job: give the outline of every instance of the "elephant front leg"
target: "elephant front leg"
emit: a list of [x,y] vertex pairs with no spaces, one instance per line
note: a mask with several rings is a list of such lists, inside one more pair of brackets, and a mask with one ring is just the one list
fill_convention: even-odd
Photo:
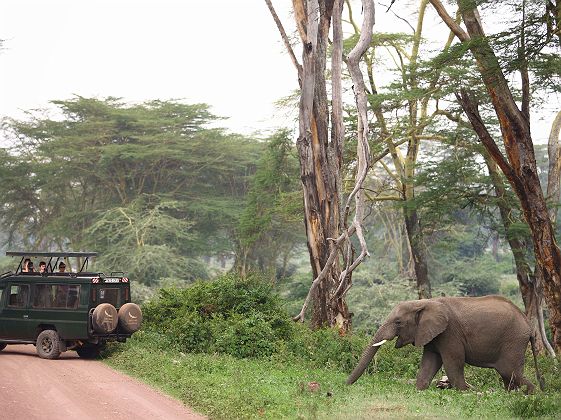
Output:
[[439,353],[428,350],[424,347],[419,373],[418,371],[416,382],[416,386],[418,390],[423,390],[427,388],[430,384],[432,380],[442,365],[442,359]]

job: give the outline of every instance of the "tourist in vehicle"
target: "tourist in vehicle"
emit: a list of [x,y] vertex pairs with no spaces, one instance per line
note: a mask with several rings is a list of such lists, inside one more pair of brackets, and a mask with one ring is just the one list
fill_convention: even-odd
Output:
[[44,261],[40,261],[39,266],[39,273],[44,274],[46,274],[46,262]]
[[32,261],[29,261],[27,264],[27,271],[25,271],[31,273],[34,272],[34,265]]
[[26,258],[23,263],[22,268],[22,272],[26,272],[30,271],[28,269],[28,264],[32,261],[28,258]]
[[65,273],[66,271],[66,267],[65,263],[61,261],[59,264],[59,273]]

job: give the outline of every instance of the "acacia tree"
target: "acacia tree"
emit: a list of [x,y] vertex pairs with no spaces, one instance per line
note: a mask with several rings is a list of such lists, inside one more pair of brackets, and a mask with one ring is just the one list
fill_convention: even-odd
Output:
[[536,262],[536,272],[543,276],[544,296],[550,312],[550,323],[553,334],[553,343],[557,350],[561,349],[561,252],[556,242],[544,195],[540,184],[530,129],[528,85],[527,73],[522,70],[522,106],[519,110],[497,57],[483,29],[480,14],[474,1],[457,0],[466,31],[450,16],[439,0],[430,0],[440,16],[458,38],[472,53],[498,119],[505,149],[505,155],[499,148],[479,114],[476,100],[466,88],[457,94],[457,98],[487,151],[503,172],[519,199],[524,216],[531,231]]
[[[303,321],[307,306],[313,301],[311,325],[316,328],[324,325],[336,326],[344,332],[351,327],[351,315],[345,301],[345,295],[351,284],[352,272],[368,254],[365,240],[362,231],[362,222],[364,218],[364,200],[362,186],[369,167],[368,122],[365,87],[359,63],[371,40],[374,21],[374,4],[372,0],[362,0],[364,16],[360,38],[350,53],[344,58],[342,22],[343,0],[293,0],[293,6],[296,23],[302,44],[302,65],[298,62],[287,36],[270,0],[265,0],[273,17],[297,71],[301,92],[299,108],[299,132],[297,143],[300,165],[300,176],[303,188],[306,236],[313,278],[312,285],[300,313],[295,319]],[[352,77],[356,108],[358,112],[356,182],[345,201],[343,194],[341,171],[343,160],[343,146],[344,142],[342,68],[344,60]],[[326,76],[329,35],[331,27],[333,31],[331,68],[331,110],[328,101]],[[361,248],[358,257],[349,238],[356,233]],[[353,199],[354,203],[354,217],[352,223],[348,223]]]
[[[417,20],[415,25],[410,25],[413,35],[376,33],[363,60],[368,73],[369,104],[376,119],[377,126],[380,131],[380,141],[378,145],[386,149],[375,155],[373,162],[382,166],[393,182],[385,185],[385,189],[377,191],[376,201],[389,200],[400,202],[402,210],[407,240],[419,298],[428,298],[432,296],[421,216],[415,202],[415,180],[419,154],[423,140],[432,140],[438,137],[425,132],[439,114],[438,100],[441,93],[442,69],[437,69],[429,75],[419,71],[423,29],[428,0],[419,0],[417,10]],[[380,92],[376,80],[376,58],[382,48],[390,56],[398,75],[385,94]],[[355,30],[355,34],[359,34],[359,29],[353,20],[349,4],[349,19]],[[441,50],[446,51],[452,42],[454,36],[449,36]],[[384,160],[388,154],[391,158],[390,163]]]
[[189,272],[198,277],[204,271],[196,261],[198,257],[232,253],[234,235],[240,215],[245,207],[245,198],[257,158],[263,151],[262,143],[207,126],[218,120],[205,104],[185,104],[175,101],[152,101],[132,105],[115,98],[102,100],[78,97],[64,101],[54,101],[64,119],[55,120],[33,113],[26,121],[4,120],[5,133],[12,143],[12,149],[1,149],[0,173],[4,182],[0,186],[3,202],[0,206],[0,223],[12,243],[23,243],[29,250],[42,249],[94,248],[102,254],[107,268],[119,269],[121,264],[132,267],[147,267],[141,261],[158,262],[149,269],[140,270],[137,278],[148,283],[166,275],[175,266],[176,272],[188,272],[179,267],[189,267]]

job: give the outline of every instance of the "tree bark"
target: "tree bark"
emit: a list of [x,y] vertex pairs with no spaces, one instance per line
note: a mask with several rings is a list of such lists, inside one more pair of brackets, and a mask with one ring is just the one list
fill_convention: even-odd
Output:
[[[483,138],[482,142],[493,159],[499,166],[512,186],[520,201],[524,216],[531,230],[536,262],[536,271],[540,270],[543,275],[544,285],[544,296],[550,312],[550,324],[553,334],[553,342],[556,349],[561,351],[561,252],[556,242],[545,199],[540,184],[528,120],[518,108],[503,74],[496,56],[491,48],[482,28],[479,15],[474,2],[457,1],[462,13],[462,17],[468,32],[463,31],[447,14],[438,0],[430,0],[440,15],[462,42],[467,44],[474,56],[499,121],[506,154],[506,159],[490,136]],[[485,127],[475,111],[467,114],[473,127]],[[468,93],[464,91],[457,97],[466,99],[462,105],[469,104]]]
[[406,209],[404,211],[404,215],[406,230],[409,242],[411,255],[413,259],[418,295],[419,299],[427,299],[432,297],[432,294],[430,282],[428,278],[428,272],[426,260],[426,255],[424,247],[424,243],[419,218],[416,209]]
[[536,340],[536,350],[541,354],[549,345],[547,338],[543,332],[543,317],[539,316],[542,310],[543,299],[543,295],[536,290],[535,285],[535,279],[526,258],[527,247],[524,240],[514,236],[509,232],[513,221],[512,212],[513,211],[506,198],[506,189],[496,164],[491,158],[487,152],[483,150],[483,155],[492,181],[497,199],[497,205],[505,231],[505,236],[509,244],[513,255],[519,288],[523,301],[525,309],[525,313],[532,327],[535,337],[541,337],[541,340]]

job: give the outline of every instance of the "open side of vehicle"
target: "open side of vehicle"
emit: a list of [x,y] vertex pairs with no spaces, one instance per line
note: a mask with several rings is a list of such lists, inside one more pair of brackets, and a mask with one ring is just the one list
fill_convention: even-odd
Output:
[[[16,252],[8,251],[7,256],[22,257],[16,271],[4,273],[0,277],[0,350],[11,344],[35,344],[39,357],[56,360],[63,351],[75,350],[81,358],[92,358],[97,357],[107,341],[124,341],[140,328],[142,320],[142,313],[140,307],[130,301],[130,283],[124,272],[114,272],[109,275],[99,272],[87,271],[89,260],[98,254],[89,252]],[[66,272],[56,271],[62,261],[69,265],[71,257],[76,259],[75,271]],[[39,267],[33,260],[45,259],[41,272],[35,272],[30,266]]]

